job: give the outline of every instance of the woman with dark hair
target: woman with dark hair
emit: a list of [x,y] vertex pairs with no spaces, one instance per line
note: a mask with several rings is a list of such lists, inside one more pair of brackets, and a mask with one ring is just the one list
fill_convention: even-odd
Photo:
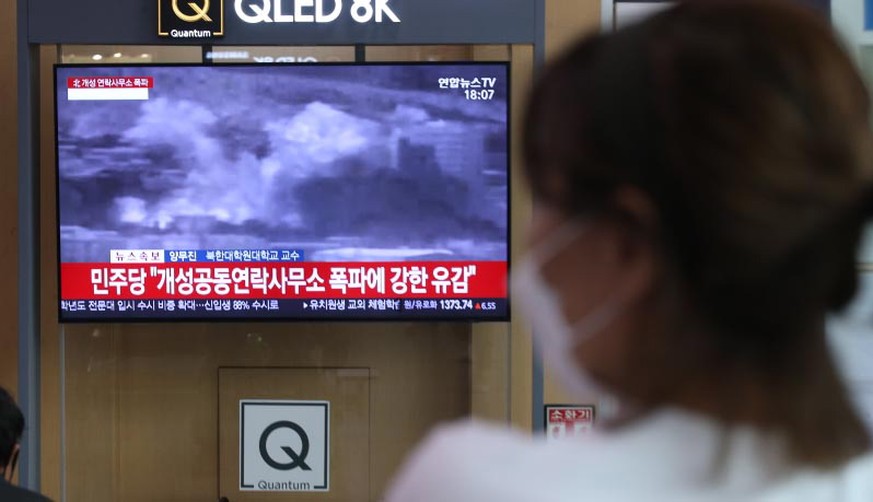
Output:
[[688,2],[617,33],[586,38],[548,67],[533,91],[525,123],[524,153],[534,204],[530,253],[513,272],[513,293],[550,368],[576,397],[590,395],[594,388],[618,401],[618,414],[599,417],[598,432],[583,439],[547,443],[475,423],[449,427],[434,434],[409,462],[388,494],[388,501],[541,501],[708,500],[873,501],[873,458],[870,435],[852,407],[824,337],[826,316],[845,307],[857,290],[855,258],[863,225],[873,211],[873,149],[866,87],[825,22],[806,10],[775,1],[713,0]]

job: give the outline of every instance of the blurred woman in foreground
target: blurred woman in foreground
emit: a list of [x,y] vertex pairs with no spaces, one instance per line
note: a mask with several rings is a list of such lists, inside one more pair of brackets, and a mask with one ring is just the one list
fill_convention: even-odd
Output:
[[597,433],[584,439],[549,443],[478,424],[455,425],[436,432],[412,458],[388,494],[388,501],[601,501],[702,500],[873,501],[873,459],[870,436],[851,405],[825,341],[825,315],[843,309],[857,291],[855,258],[862,226],[873,211],[873,150],[865,86],[825,21],[800,8],[773,1],[717,0],[686,3],[617,33],[586,38],[548,68],[533,92],[525,124],[524,151],[535,204],[530,253],[513,272],[513,293],[547,362],[568,388],[583,396],[595,386],[619,400],[622,414],[600,420]]

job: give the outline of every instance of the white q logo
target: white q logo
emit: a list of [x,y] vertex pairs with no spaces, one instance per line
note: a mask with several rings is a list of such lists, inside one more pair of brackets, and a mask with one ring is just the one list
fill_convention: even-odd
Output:
[[270,18],[271,0],[261,0],[262,4],[261,6],[254,4],[249,4],[249,8],[254,12],[254,15],[245,12],[242,5],[243,0],[235,0],[234,8],[237,15],[244,22],[252,24],[266,22],[273,22]]

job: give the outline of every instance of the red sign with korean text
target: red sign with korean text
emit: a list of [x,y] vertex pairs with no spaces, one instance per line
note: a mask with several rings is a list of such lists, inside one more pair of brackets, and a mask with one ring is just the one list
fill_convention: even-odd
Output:
[[110,299],[314,299],[341,298],[355,299],[386,298],[506,298],[507,262],[405,262],[347,263],[319,262],[297,263],[175,263],[133,264],[62,263],[61,268],[61,299],[91,300]]
[[591,432],[594,423],[595,407],[590,405],[547,405],[545,411],[547,440],[554,440],[577,437]]
[[85,89],[89,88],[93,89],[102,88],[154,88],[154,77],[107,76],[105,77],[67,77],[67,89]]

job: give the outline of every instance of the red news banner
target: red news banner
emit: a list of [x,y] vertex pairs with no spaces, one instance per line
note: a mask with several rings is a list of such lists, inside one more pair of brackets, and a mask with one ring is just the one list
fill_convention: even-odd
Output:
[[109,89],[116,88],[154,88],[154,77],[108,76],[105,77],[67,77],[67,89],[92,88],[105,88]]
[[135,299],[346,299],[463,298],[494,299],[507,297],[507,263],[502,261],[477,262],[327,263],[318,262],[300,263],[177,263],[142,264],[62,263],[61,268],[61,300]]
[[67,99],[71,101],[129,100],[149,100],[149,92],[154,86],[154,77],[105,76],[103,77],[68,77],[67,82]]

